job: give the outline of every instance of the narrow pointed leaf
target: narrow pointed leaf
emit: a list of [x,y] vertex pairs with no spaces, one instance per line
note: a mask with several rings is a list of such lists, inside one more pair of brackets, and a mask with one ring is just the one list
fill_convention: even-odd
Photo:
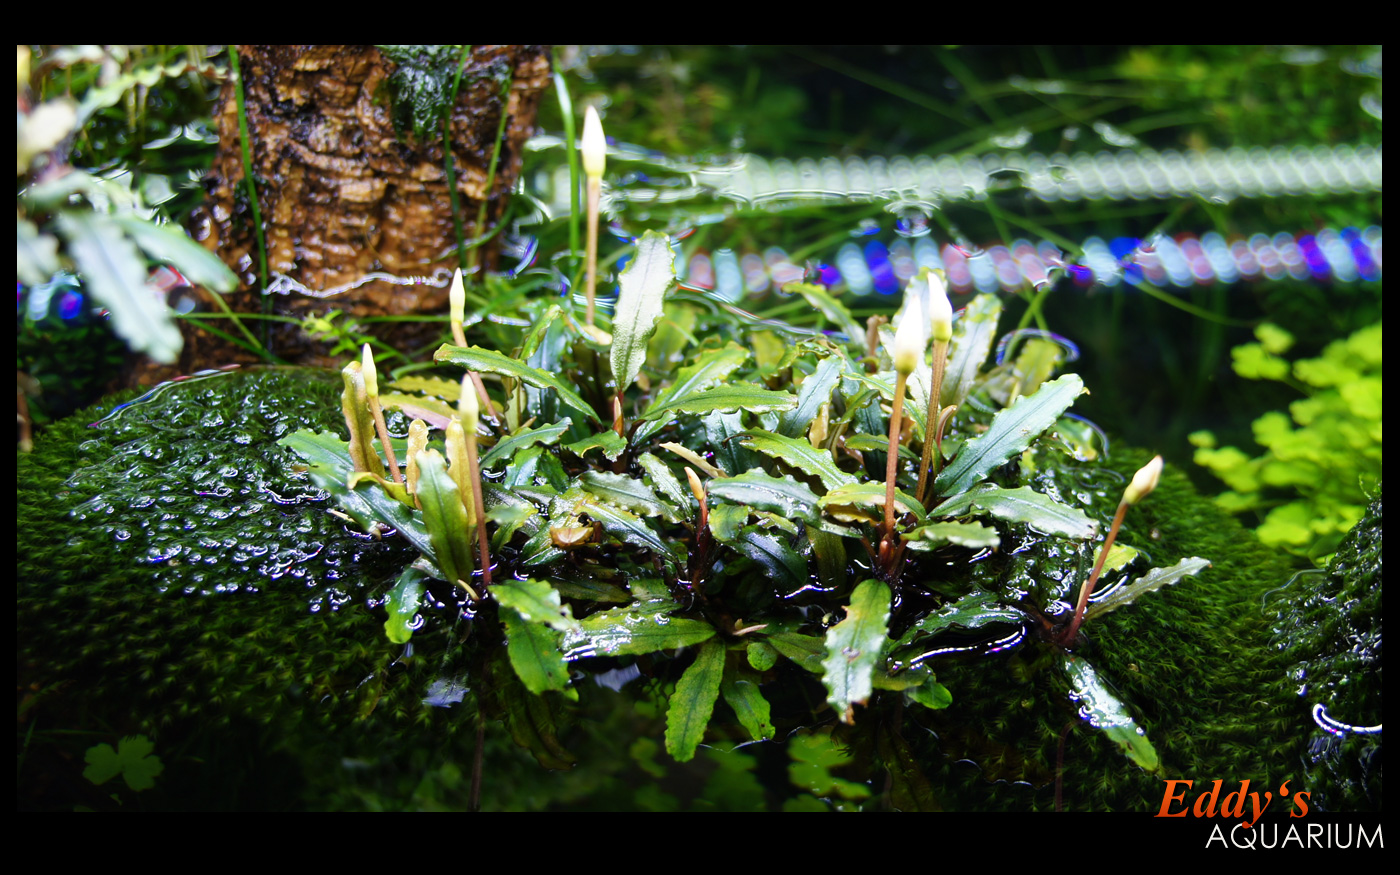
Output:
[[908,548],[916,550],[932,550],[944,544],[952,544],[969,547],[999,547],[1000,540],[996,529],[979,523],[936,522],[913,529],[904,535]]
[[1165,568],[1154,568],[1132,582],[1104,593],[1090,604],[1085,615],[1085,620],[1105,614],[1131,603],[1141,596],[1198,573],[1211,565],[1210,561],[1197,557],[1184,558],[1175,565]]
[[859,585],[852,594],[845,619],[827,631],[825,643],[827,655],[822,663],[824,670],[823,682],[828,692],[828,701],[845,723],[853,722],[853,705],[866,703],[872,691],[872,678],[885,644],[891,605],[891,591],[885,583],[868,579]]
[[662,316],[665,293],[675,284],[674,256],[668,235],[654,231],[646,231],[637,243],[635,254],[619,277],[620,290],[614,313],[610,359],[618,393],[623,393],[631,386],[646,358],[648,341],[655,332],[657,320]]
[[980,294],[969,303],[956,323],[950,346],[941,394],[941,405],[945,407],[955,404],[961,405],[967,397],[981,367],[986,360],[995,337],[997,323],[1002,309],[1000,298],[994,294]]
[[714,637],[717,631],[707,622],[669,616],[664,610],[639,613],[627,607],[600,612],[580,620],[577,628],[565,634],[563,649],[567,660],[598,656],[637,655],[671,650],[700,643]]
[[641,419],[666,421],[680,414],[704,414],[716,411],[744,410],[759,413],[788,410],[797,404],[796,396],[785,392],[771,391],[752,384],[719,385],[704,392],[671,401],[665,404],[651,408],[642,415]]
[[417,495],[422,507],[424,523],[434,548],[438,566],[447,576],[449,582],[470,581],[474,566],[473,553],[474,545],[468,537],[467,516],[457,484],[450,475],[443,457],[434,449],[419,454],[417,462],[420,473]]
[[[726,346],[700,354],[693,363],[679,370],[673,383],[660,391],[645,411],[644,415],[673,403],[692,398],[722,382],[747,361],[749,353],[731,341]],[[647,422],[638,428],[634,440],[639,443],[645,440],[665,426],[665,418]]]
[[551,445],[557,443],[572,424],[568,417],[559,422],[533,429],[528,427],[519,429],[516,433],[503,438],[489,451],[481,457],[479,465],[482,470],[486,470],[501,462],[508,462],[520,451],[535,445]]
[[527,365],[494,351],[476,347],[458,347],[445,344],[434,353],[435,361],[452,363],[472,371],[497,374],[512,377],[537,388],[554,390],[566,405],[582,413],[595,422],[600,421],[598,416],[577,393],[574,389],[553,374]]
[[1034,395],[1023,397],[994,417],[987,432],[965,442],[955,458],[936,478],[935,489],[938,495],[952,496],[967,491],[990,472],[1022,452],[1044,431],[1085,391],[1082,380],[1075,374],[1067,374],[1042,386]]
[[694,515],[691,507],[692,497],[661,459],[650,453],[641,453],[637,458],[637,462],[650,479],[663,506],[667,520],[673,522],[692,519]]
[[782,288],[784,292],[800,294],[810,304],[847,335],[846,342],[858,342],[864,337],[865,331],[856,321],[848,309],[822,286],[805,283],[789,283]]

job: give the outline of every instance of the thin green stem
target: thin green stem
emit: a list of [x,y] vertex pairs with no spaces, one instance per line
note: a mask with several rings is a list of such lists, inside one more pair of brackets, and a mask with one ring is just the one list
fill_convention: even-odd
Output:
[[[241,156],[244,174],[244,180],[253,220],[253,233],[259,257],[259,274],[262,290],[269,286],[267,254],[257,190],[252,171],[250,139],[243,83],[239,63],[237,46],[230,46],[229,58],[234,78],[235,96],[237,106]],[[260,297],[260,308],[263,315],[270,315],[271,301],[264,293]],[[261,345],[265,351],[269,342],[264,325]]]
[[889,433],[889,444],[887,453],[885,510],[880,548],[880,558],[883,563],[892,556],[894,533],[894,514],[896,483],[901,424],[903,413],[903,402],[907,381],[907,375],[898,371],[891,414]]
[[924,438],[915,497],[920,503],[924,503],[924,491],[930,477],[936,477],[938,472],[934,467],[942,461],[934,449],[940,445],[941,391],[946,365],[948,341],[935,342],[932,364],[932,375]]
[[460,200],[456,185],[454,159],[450,126],[453,112],[455,108],[462,74],[470,57],[472,46],[463,46],[452,87],[451,97],[444,112],[442,137],[446,178],[454,226],[458,266],[465,272],[468,266],[467,261],[464,230],[461,212]]
[[[552,76],[560,107],[563,124],[566,156],[570,177],[570,204],[571,210],[568,228],[570,253],[576,253],[580,246],[580,223],[582,218],[580,211],[580,189],[578,184],[580,175],[580,164],[571,96],[562,73],[556,72]],[[558,66],[557,57],[554,66],[557,71]]]

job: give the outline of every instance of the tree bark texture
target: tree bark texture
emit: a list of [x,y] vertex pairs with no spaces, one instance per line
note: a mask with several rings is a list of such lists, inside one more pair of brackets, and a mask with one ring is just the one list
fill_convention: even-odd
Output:
[[[244,88],[252,167],[266,240],[269,274],[278,273],[317,293],[350,284],[356,287],[329,297],[296,293],[270,295],[272,312],[299,318],[338,309],[350,317],[443,313],[447,306],[447,285],[402,285],[378,280],[356,285],[370,273],[425,277],[457,267],[455,231],[448,188],[440,118],[420,143],[410,128],[396,130],[389,81],[397,65],[373,46],[237,46]],[[501,219],[521,167],[523,143],[532,133],[537,107],[549,82],[548,53],[540,46],[476,46],[470,54],[450,117],[450,140],[465,240],[475,239]],[[245,186],[235,94],[232,82],[224,87],[215,121],[220,140],[219,152],[206,183],[210,195],[205,213],[196,218],[195,237],[219,254],[242,280],[242,288],[224,298],[236,312],[257,313],[262,309],[256,240]],[[230,362],[252,362],[255,357],[187,322],[181,322],[186,341],[179,368],[182,373]],[[331,365],[326,346],[310,339],[295,324],[271,323],[271,351],[286,361]],[[376,324],[370,333],[404,351],[432,342],[442,325],[409,322]],[[508,114],[495,179],[488,176],[503,111]],[[487,203],[486,228],[475,227],[481,203]],[[501,81],[507,70],[511,77],[507,100],[502,100]],[[481,252],[484,265],[492,262],[490,245]]]

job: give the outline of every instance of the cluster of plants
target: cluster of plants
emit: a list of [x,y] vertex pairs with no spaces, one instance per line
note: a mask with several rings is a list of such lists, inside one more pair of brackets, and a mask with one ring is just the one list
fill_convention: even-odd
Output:
[[1266,451],[1254,458],[1235,446],[1219,446],[1216,436],[1208,430],[1191,434],[1196,460],[1230,486],[1216,501],[1233,513],[1255,512],[1264,516],[1256,531],[1263,543],[1286,549],[1325,566],[1348,530],[1360,521],[1370,497],[1379,493],[1382,458],[1382,323],[1377,323],[1329,344],[1320,357],[1291,362],[1282,357],[1295,343],[1292,334],[1267,322],[1254,329],[1258,341],[1236,347],[1232,352],[1234,371],[1244,379],[1278,381],[1305,395],[1283,411],[1268,412],[1253,422],[1254,440]]
[[[301,431],[282,440],[306,460],[311,478],[366,532],[401,535],[422,554],[386,597],[388,638],[406,644],[422,623],[472,618],[476,635],[498,635],[525,695],[504,706],[529,714],[509,722],[518,739],[549,761],[550,703],[575,696],[570,662],[605,657],[661,658],[680,651],[692,655],[668,700],[666,750],[680,762],[693,757],[721,697],[755,741],[774,734],[762,682],[787,661],[820,680],[826,707],[848,724],[874,695],[898,696],[926,708],[946,708],[952,697],[930,667],[940,634],[1002,624],[1023,626],[1059,657],[1073,694],[1137,765],[1153,771],[1159,759],[1143,733],[1075,649],[1083,622],[1209,565],[1197,557],[1150,571],[1089,604],[1099,575],[1128,568],[1137,551],[1112,542],[1127,509],[1155,486],[1159,458],[1128,485],[1104,543],[1094,551],[1101,524],[1074,499],[1031,488],[1038,470],[1096,455],[1091,435],[1064,414],[1085,388],[1073,373],[1052,379],[1058,346],[1037,338],[1000,366],[981,372],[995,338],[1002,303],[990,294],[973,300],[956,324],[939,273],[927,270],[911,284],[893,327],[876,318],[862,330],[842,303],[819,286],[795,283],[786,289],[831,319],[833,331],[797,333],[676,288],[673,247],[666,236],[650,231],[635,241],[609,321],[602,306],[536,301],[522,307],[529,328],[496,338],[496,349],[466,344],[459,277],[453,296],[453,338],[433,358],[466,371],[460,381],[418,376],[403,377],[382,393],[371,350],[344,368],[342,406],[349,437]],[[968,571],[1016,532],[1064,540],[1098,556],[1093,570],[1047,594],[1006,591]],[[387,432],[385,405],[412,417],[405,436]]]

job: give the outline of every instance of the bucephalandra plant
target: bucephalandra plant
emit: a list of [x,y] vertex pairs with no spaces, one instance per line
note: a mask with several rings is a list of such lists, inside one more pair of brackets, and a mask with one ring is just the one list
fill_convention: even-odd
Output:
[[[581,146],[589,199],[588,279],[582,319],[570,298],[526,303],[515,330],[478,319],[474,328],[491,346],[471,344],[457,282],[451,297],[451,337],[433,359],[464,372],[457,380],[404,377],[389,396],[411,417],[404,446],[409,470],[400,478],[369,355],[345,367],[343,407],[350,439],[300,432],[285,439],[344,513],[371,532],[395,531],[421,553],[386,596],[388,638],[400,644],[453,598],[431,581],[452,585],[463,617],[498,621],[511,674],[487,671],[514,734],[544,762],[558,764],[548,697],[576,697],[568,664],[600,657],[670,665],[679,654],[679,676],[668,694],[666,749],[677,760],[690,760],[707,733],[721,697],[749,739],[774,737],[774,716],[762,688],[784,660],[822,686],[823,703],[811,717],[857,725],[861,707],[948,707],[953,695],[936,678],[941,640],[993,621],[1043,629],[1029,640],[1058,654],[1072,690],[1088,690],[1107,716],[1099,724],[1142,768],[1156,769],[1156,753],[1081,656],[1069,654],[1084,621],[1109,605],[1090,601],[1124,517],[1120,509],[1068,623],[1042,631],[1065,592],[1044,593],[1040,603],[973,584],[968,570],[1009,538],[1063,540],[1074,555],[1090,551],[1100,526],[1081,504],[1035,488],[1036,472],[1063,438],[1061,419],[1085,387],[1074,373],[1051,379],[1045,350],[1029,340],[1015,358],[984,374],[1002,305],[994,295],[977,295],[956,322],[941,273],[926,270],[911,283],[893,329],[877,316],[863,332],[840,300],[818,285],[788,285],[843,332],[822,338],[762,320],[677,285],[671,239],[651,230],[636,238],[611,314],[595,313],[597,199],[605,169],[602,127],[590,109]],[[1115,606],[1205,567],[1194,558],[1112,591]],[[499,411],[497,432],[478,434],[478,412]],[[1135,480],[1124,500],[1133,504],[1151,488]],[[390,475],[371,442],[377,430]]]

